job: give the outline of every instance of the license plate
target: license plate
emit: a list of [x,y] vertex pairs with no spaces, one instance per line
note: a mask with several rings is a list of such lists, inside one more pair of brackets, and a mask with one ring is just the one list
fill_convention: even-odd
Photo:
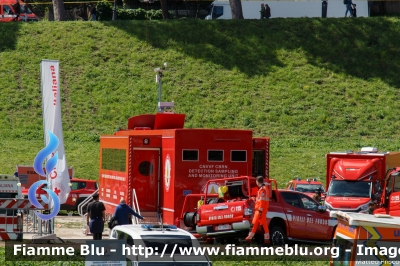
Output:
[[225,224],[223,225],[218,225],[216,228],[216,230],[219,230],[217,231],[222,230],[227,230],[231,229],[231,225],[229,224]]

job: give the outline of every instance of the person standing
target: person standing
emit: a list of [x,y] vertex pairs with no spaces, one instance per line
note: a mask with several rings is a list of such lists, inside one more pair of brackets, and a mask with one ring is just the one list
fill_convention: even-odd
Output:
[[145,220],[145,218],[140,215],[133,210],[132,208],[127,205],[125,199],[123,198],[121,198],[120,203],[116,208],[114,213],[114,217],[115,219],[118,223],[118,225],[122,225],[129,224],[130,214],[142,220]]
[[261,3],[260,18],[261,19],[265,18],[265,14],[266,10],[264,4],[265,3]]
[[13,21],[17,21],[19,20],[21,7],[19,0],[17,0],[15,4],[12,5],[13,8],[16,16],[13,20]]
[[271,10],[268,4],[265,4],[265,18],[268,19],[271,17]]
[[105,207],[103,203],[99,201],[99,195],[96,193],[93,197],[94,201],[89,204],[87,208],[87,225],[89,226],[90,230],[90,231],[93,235],[93,240],[101,240],[102,238],[102,234],[104,229],[105,217]]
[[351,17],[353,12],[352,5],[353,5],[352,0],[345,0],[346,2],[346,8],[345,17],[347,17],[347,13],[349,12],[349,16]]
[[258,176],[256,179],[257,185],[259,188],[255,206],[255,212],[252,223],[252,228],[245,240],[251,242],[260,224],[264,227],[264,244],[270,244],[270,240],[269,231],[266,218],[268,212],[269,202],[271,194],[271,187],[270,183],[264,184],[264,180],[262,176]]
[[96,7],[94,4],[90,11],[91,16],[92,20],[92,21],[96,21],[97,19],[97,12]]

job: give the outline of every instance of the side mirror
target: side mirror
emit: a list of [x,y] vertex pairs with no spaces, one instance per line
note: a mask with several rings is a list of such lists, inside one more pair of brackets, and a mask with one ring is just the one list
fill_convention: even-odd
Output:
[[326,212],[327,209],[326,206],[323,206],[321,205],[317,207],[317,211],[320,212]]

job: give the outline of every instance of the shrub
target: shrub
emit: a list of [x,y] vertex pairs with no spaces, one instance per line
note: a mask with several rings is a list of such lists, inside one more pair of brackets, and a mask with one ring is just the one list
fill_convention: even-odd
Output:
[[98,20],[101,21],[111,20],[112,19],[112,15],[113,9],[112,5],[110,2],[102,1],[103,2],[98,2],[97,7]]

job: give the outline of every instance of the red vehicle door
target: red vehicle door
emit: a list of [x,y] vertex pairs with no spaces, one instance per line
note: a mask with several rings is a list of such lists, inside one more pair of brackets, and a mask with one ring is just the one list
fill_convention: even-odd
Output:
[[139,203],[140,211],[144,211],[151,212],[157,211],[158,199],[159,198],[158,191],[159,160],[160,149],[153,148],[155,149],[147,148],[133,148],[133,163],[132,167],[133,177],[133,188],[135,189],[137,198]]
[[297,238],[304,238],[306,234],[306,213],[302,206],[302,204],[299,197],[298,198],[299,193],[295,193],[288,191],[289,192],[280,191],[281,194],[284,200],[284,210],[288,218],[288,222],[291,229],[290,232],[290,237]]
[[0,22],[10,22],[17,17],[14,13],[13,10],[10,5],[6,4],[2,5],[1,3],[0,5]]
[[318,204],[308,196],[303,194],[298,194],[301,200],[302,206],[306,215],[306,228],[304,231],[308,233],[305,236],[306,239],[315,240],[324,240],[328,241],[328,240],[332,239],[332,234],[333,226],[331,223],[332,221],[329,215],[329,212],[322,212],[318,211]]

